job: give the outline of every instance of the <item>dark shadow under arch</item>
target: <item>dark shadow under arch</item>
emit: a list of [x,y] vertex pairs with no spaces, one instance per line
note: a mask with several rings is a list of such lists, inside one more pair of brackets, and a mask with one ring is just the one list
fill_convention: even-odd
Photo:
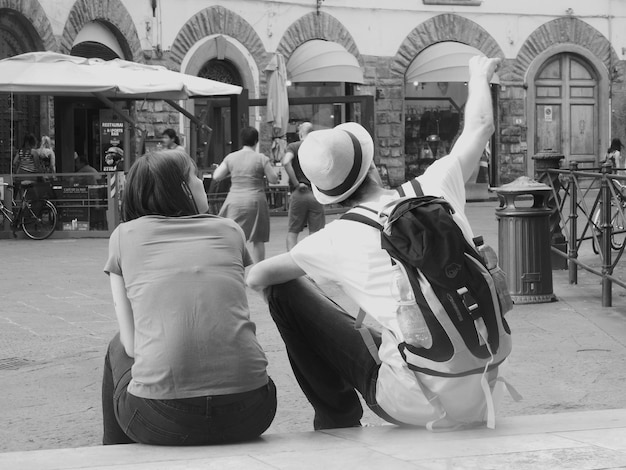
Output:
[[489,57],[504,58],[504,53],[496,41],[486,30],[476,23],[459,15],[451,14],[441,14],[424,22],[411,31],[400,46],[392,62],[392,72],[398,76],[403,76],[411,63],[420,52],[429,46],[439,42],[452,41],[463,43],[476,48]]
[[73,41],[86,23],[93,21],[98,21],[106,25],[115,36],[125,55],[124,59],[143,63],[143,53],[137,31],[129,11],[120,0],[110,0],[106,2],[95,2],[88,0],[78,0],[73,6],[69,13],[62,35],[60,47],[60,51],[67,54],[71,51]]

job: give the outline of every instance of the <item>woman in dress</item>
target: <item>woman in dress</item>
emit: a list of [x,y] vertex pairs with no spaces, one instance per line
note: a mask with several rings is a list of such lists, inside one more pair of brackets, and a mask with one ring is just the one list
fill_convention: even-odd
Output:
[[276,388],[266,372],[267,360],[255,334],[255,325],[250,319],[244,283],[245,267],[251,263],[241,228],[232,221],[207,214],[208,204],[202,181],[198,178],[196,165],[186,153],[176,150],[162,150],[146,154],[137,160],[128,173],[123,198],[122,216],[124,221],[111,234],[105,272],[109,274],[119,331],[110,343],[105,361],[102,394],[105,445],[134,442],[162,445],[194,445],[241,441],[256,438],[268,428],[276,412]]
[[265,258],[265,243],[269,241],[270,228],[269,209],[265,193],[265,177],[271,183],[279,182],[279,176],[272,166],[268,157],[255,151],[259,136],[258,131],[252,127],[246,127],[241,130],[242,149],[226,156],[213,174],[213,179],[217,181],[231,176],[231,188],[218,215],[235,220],[242,228],[248,241],[253,243],[252,255],[253,261],[257,263]]

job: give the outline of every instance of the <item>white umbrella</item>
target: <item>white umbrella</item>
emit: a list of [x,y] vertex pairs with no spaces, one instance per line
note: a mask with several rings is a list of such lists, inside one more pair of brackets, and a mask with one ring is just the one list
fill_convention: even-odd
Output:
[[90,59],[49,52],[32,52],[0,60],[0,92],[13,93],[68,96],[97,95],[108,98],[137,99],[153,99],[176,100],[204,96],[241,94],[242,87],[172,71],[160,66],[148,65],[117,59],[106,61],[95,58]]
[[284,58],[280,53],[275,53],[270,62],[265,69],[267,76],[267,122],[272,124],[272,138],[273,138],[271,150],[274,161],[279,161],[284,153],[286,146],[286,136],[289,120],[289,110],[287,86],[287,73]]

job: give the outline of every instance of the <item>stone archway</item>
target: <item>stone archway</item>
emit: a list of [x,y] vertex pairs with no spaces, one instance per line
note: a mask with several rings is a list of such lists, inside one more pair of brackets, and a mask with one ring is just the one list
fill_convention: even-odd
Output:
[[24,23],[27,27],[29,35],[33,43],[31,50],[24,50],[20,52],[28,52],[38,50],[57,51],[58,45],[53,33],[50,22],[45,12],[37,0],[25,0],[21,1],[9,0],[0,0],[0,10],[4,9],[13,11],[22,15],[26,21]]
[[[173,63],[180,69],[190,50],[201,41],[205,41],[207,37],[219,35],[228,36],[242,45],[253,58],[258,69],[262,69],[268,61],[268,55],[260,38],[252,26],[244,19],[235,13],[221,6],[213,6],[200,11],[186,22],[177,35],[173,42],[170,52],[170,57]],[[244,87],[254,89],[253,83],[259,78],[248,77],[248,67],[244,67],[237,58],[240,54],[235,54],[234,61],[244,79]],[[262,81],[265,77],[259,77]]]
[[576,18],[560,18],[549,22],[539,27],[526,39],[510,69],[509,79],[513,81],[525,81],[528,71],[531,67],[531,63],[544,51],[558,45],[570,44],[584,48],[609,70],[618,62],[617,56],[613,50],[609,41],[597,30],[588,24]]
[[[569,123],[560,136],[565,148],[556,150],[565,153],[565,160],[573,159],[583,161],[589,160],[588,165],[595,166],[608,146],[611,136],[610,126],[611,110],[609,106],[612,82],[616,77],[618,58],[607,38],[590,25],[576,18],[559,18],[537,28],[526,40],[509,70],[511,74],[506,78],[523,85],[526,90],[527,139],[528,157],[532,156],[543,149],[537,148],[539,132],[542,127],[540,113],[544,100],[549,107],[558,106],[562,109],[565,122]],[[570,139],[569,129],[577,116],[572,115],[568,118],[568,110],[575,107],[572,100],[576,100],[576,108],[583,108],[583,104],[577,102],[581,100],[564,93],[563,102],[552,101],[540,96],[540,90],[537,86],[537,80],[541,80],[540,73],[545,64],[557,56],[561,56],[566,60],[577,60],[588,65],[594,76],[596,90],[592,102],[585,104],[589,109],[589,120],[593,122],[594,135],[591,150],[586,151],[587,156],[578,156],[574,145],[569,143]],[[526,172],[531,175],[534,171],[532,158],[526,158]],[[621,126],[616,127],[614,122],[612,128],[621,130]]]
[[287,60],[296,48],[307,41],[314,39],[322,39],[334,42],[341,45],[358,60],[359,64],[363,67],[363,60],[353,38],[344,25],[332,16],[323,12],[317,13],[312,12],[305,15],[295,22],[286,30],[281,39],[277,48],[277,52],[281,53]]
[[130,13],[120,0],[111,0],[107,2],[95,2],[88,0],[78,0],[73,6],[69,13],[62,36],[60,47],[61,52],[68,54],[71,50],[73,41],[84,25],[92,21],[97,20],[107,25],[115,36],[125,55],[124,59],[139,62],[143,62],[143,54],[138,34]]
[[[57,44],[53,34],[50,22],[38,1],[30,0],[19,2],[4,0],[0,0],[0,59],[6,58],[25,53],[44,50],[57,50]],[[10,173],[12,156],[16,148],[20,146],[25,135],[30,132],[39,138],[42,133],[48,134],[50,127],[50,118],[45,100],[41,100],[39,96],[19,94],[4,94],[0,95],[0,173]]]
[[424,49],[436,43],[446,41],[456,41],[476,48],[489,57],[504,57],[504,53],[496,41],[486,30],[476,23],[466,18],[453,14],[443,14],[434,17],[419,25],[409,33],[399,48],[392,62],[392,73],[399,77],[403,77],[412,60]]

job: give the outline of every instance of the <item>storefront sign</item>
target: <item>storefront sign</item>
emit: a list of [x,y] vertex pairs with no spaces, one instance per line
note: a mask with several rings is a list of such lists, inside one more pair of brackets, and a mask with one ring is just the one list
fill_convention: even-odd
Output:
[[110,109],[102,109],[100,112],[100,136],[101,150],[103,154],[103,164],[102,171],[108,172],[123,171],[124,163],[124,151],[123,147],[124,141],[124,135],[126,131],[126,125],[116,112]]

